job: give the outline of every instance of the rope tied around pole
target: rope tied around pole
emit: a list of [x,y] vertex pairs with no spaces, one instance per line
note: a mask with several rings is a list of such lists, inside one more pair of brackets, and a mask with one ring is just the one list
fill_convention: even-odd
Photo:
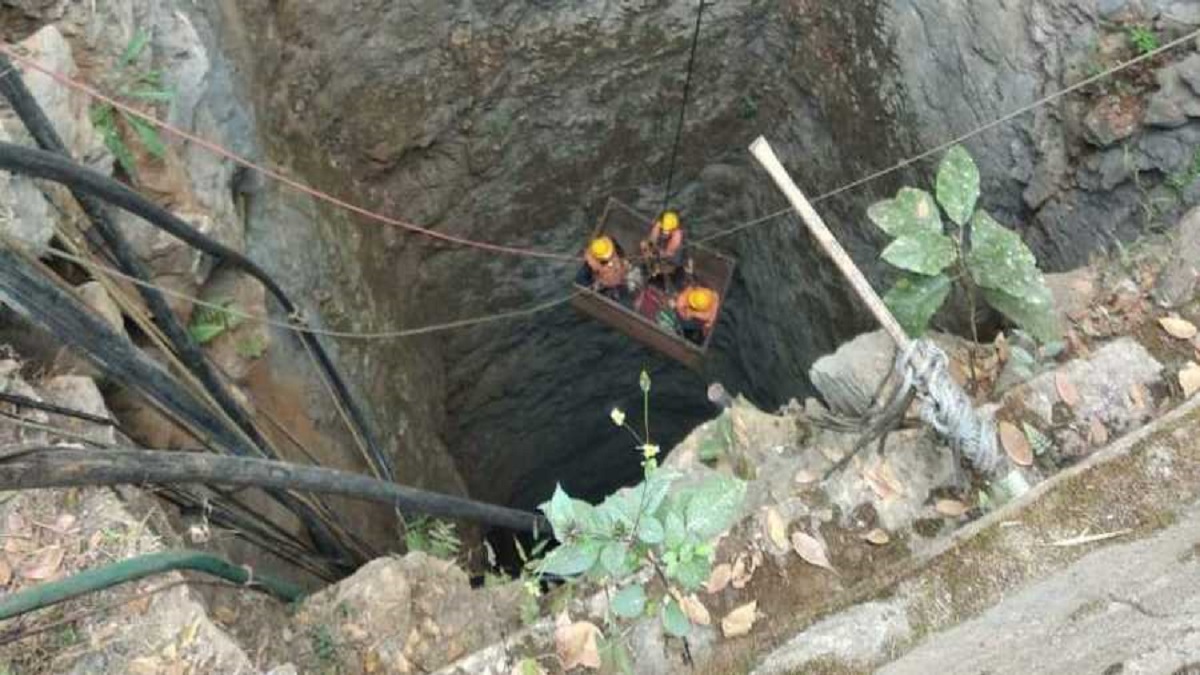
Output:
[[894,371],[903,374],[899,393],[913,392],[920,403],[919,412],[920,418],[944,438],[953,450],[960,452],[981,475],[990,479],[1006,464],[997,442],[997,432],[992,414],[975,409],[971,400],[951,377],[948,366],[949,360],[946,353],[928,339],[913,340],[905,349],[899,351]]

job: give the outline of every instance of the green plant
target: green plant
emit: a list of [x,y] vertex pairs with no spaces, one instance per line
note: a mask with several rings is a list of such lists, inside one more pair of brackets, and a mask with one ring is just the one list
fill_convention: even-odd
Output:
[[1141,24],[1136,24],[1127,27],[1126,32],[1128,39],[1135,49],[1140,54],[1146,54],[1157,50],[1160,46],[1160,41],[1157,35],[1152,29],[1145,25]]
[[461,541],[457,534],[455,524],[444,520],[430,518],[426,516],[420,516],[412,520],[405,522],[405,543],[408,551],[422,551],[439,558],[446,559],[452,559],[456,557],[461,549]]
[[235,346],[237,353],[242,357],[248,359],[258,359],[265,353],[267,346],[266,339],[259,333],[256,332],[238,341]]
[[241,317],[229,311],[238,309],[232,300],[224,300],[218,303],[222,309],[208,306],[197,306],[194,310],[189,323],[188,331],[193,340],[202,345],[206,344],[225,332],[237,327],[242,321]]
[[1177,193],[1181,193],[1193,184],[1198,179],[1200,179],[1200,147],[1196,147],[1193,151],[1193,155],[1189,164],[1179,171],[1169,174],[1166,179],[1166,184]]
[[[136,183],[138,174],[134,153],[125,139],[131,132],[145,151],[157,158],[165,156],[166,148],[157,129],[145,120],[127,111],[102,101],[92,104],[89,114],[92,124],[101,135],[106,145],[132,182]],[[115,97],[123,103],[169,103],[174,97],[174,91],[164,83],[162,72],[157,70],[141,71],[133,69],[133,64],[141,55],[149,43],[149,34],[139,28],[131,39],[118,62],[112,87]]]
[[335,640],[329,628],[324,625],[320,625],[313,628],[310,633],[310,640],[313,653],[320,661],[332,661],[336,655],[337,647]]
[[739,100],[739,115],[742,119],[749,120],[754,119],[758,115],[759,108],[757,98],[750,94],[745,94]]
[[[692,626],[680,603],[683,596],[700,588],[710,576],[714,551],[713,540],[733,524],[745,495],[745,482],[721,474],[694,485],[670,491],[678,474],[658,466],[659,447],[650,441],[649,420],[650,377],[643,370],[639,379],[643,401],[643,431],[641,435],[625,422],[625,413],[615,408],[611,413],[612,422],[631,434],[642,457],[644,480],[636,486],[613,493],[597,506],[571,497],[558,485],[550,500],[540,505],[560,546],[549,553],[537,567],[538,573],[566,577],[582,577],[604,585],[611,594],[609,618],[632,619],[652,611],[657,613],[667,634],[685,638]],[[663,585],[662,595],[651,599],[644,584],[636,580],[611,593],[621,580],[649,569]]]
[[[968,152],[959,145],[950,149],[941,163],[936,178],[936,201],[929,193],[910,187],[901,188],[896,197],[873,204],[868,210],[869,219],[893,239],[880,256],[903,273],[883,299],[902,326],[913,336],[920,336],[950,293],[953,282],[963,283],[971,306],[971,326],[975,330],[975,290],[980,291],[985,301],[1043,343],[1058,339],[1058,325],[1052,310],[1052,298],[1032,252],[1016,233],[1001,226],[985,210],[975,208],[980,193],[978,169]],[[941,211],[951,220],[950,235],[945,234]]]

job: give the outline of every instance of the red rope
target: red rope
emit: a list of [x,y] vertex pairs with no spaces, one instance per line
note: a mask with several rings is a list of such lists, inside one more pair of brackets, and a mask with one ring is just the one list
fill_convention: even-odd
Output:
[[425,228],[412,223],[371,211],[316,189],[249,160],[215,143],[173,126],[104,94],[88,85],[45,67],[26,57],[19,55],[10,44],[0,44],[0,51],[14,61],[44,74],[63,85],[81,92],[92,98],[138,118],[173,136],[195,144],[217,155],[230,160],[244,167],[258,172],[304,194],[372,220],[420,234],[449,243],[499,253],[563,261],[578,262],[582,257],[478,241]]

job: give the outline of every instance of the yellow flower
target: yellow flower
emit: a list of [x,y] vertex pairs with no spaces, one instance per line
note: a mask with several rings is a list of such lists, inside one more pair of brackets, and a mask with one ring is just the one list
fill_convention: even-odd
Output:
[[660,451],[660,447],[657,445],[648,443],[641,446],[645,458],[649,459],[657,456]]

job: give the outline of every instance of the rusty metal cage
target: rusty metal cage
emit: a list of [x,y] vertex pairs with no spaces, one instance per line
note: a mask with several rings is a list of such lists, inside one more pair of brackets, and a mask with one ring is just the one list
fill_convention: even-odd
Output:
[[[650,348],[695,370],[701,369],[725,304],[735,265],[734,260],[702,244],[693,244],[684,240],[688,255],[692,261],[692,271],[696,281],[717,291],[721,300],[716,323],[702,344],[697,344],[677,333],[667,330],[651,317],[635,308],[645,307],[640,294],[633,301],[632,306],[627,306],[591,289],[579,282],[578,276],[573,284],[577,293],[570,303],[579,311],[617,330]],[[638,211],[610,196],[592,236],[610,236],[627,257],[638,254],[640,241],[647,236],[655,219]]]

